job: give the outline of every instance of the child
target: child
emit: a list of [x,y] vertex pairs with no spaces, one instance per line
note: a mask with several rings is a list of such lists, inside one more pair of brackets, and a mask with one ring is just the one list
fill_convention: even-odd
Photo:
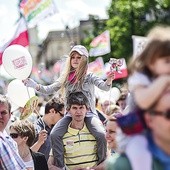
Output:
[[[148,42],[145,48],[141,53],[141,54],[134,59],[129,66],[130,66],[129,77],[128,81],[129,89],[131,93],[131,99],[129,105],[130,112],[135,112],[139,108],[145,110],[152,108],[152,107],[161,95],[163,93],[170,87],[170,37],[167,36],[170,35],[170,27],[159,27],[154,28],[148,35]],[[139,128],[135,135],[132,136],[125,148],[125,152],[127,156],[131,163],[133,170],[152,170],[152,160],[151,155],[147,149],[147,141],[145,137],[138,132],[142,132],[142,128]],[[143,167],[139,166],[139,162]],[[127,128],[125,133],[127,134]],[[135,134],[135,132],[130,133]],[[119,122],[121,124],[120,119]],[[138,123],[140,122],[135,122]],[[129,131],[128,134],[129,136]]]
[[[65,73],[59,77],[59,79],[54,83],[50,85],[46,86],[41,85],[37,83],[31,79],[24,80],[24,84],[29,87],[32,87],[38,91],[42,93],[48,94],[52,94],[60,90],[62,94],[65,94],[65,99],[71,92],[78,91],[82,91],[88,99],[90,104],[90,110],[86,116],[86,123],[89,130],[95,137],[97,141],[98,153],[98,164],[102,162],[106,157],[106,150],[107,150],[104,132],[104,128],[102,124],[98,118],[97,113],[95,109],[95,104],[94,85],[103,90],[109,91],[111,87],[112,81],[114,78],[114,71],[109,73],[106,82],[91,73],[87,74],[88,62],[88,57],[89,55],[87,50],[84,46],[80,45],[76,45],[71,49],[68,60],[66,64]],[[55,164],[57,167],[64,168],[64,161],[61,161],[63,157],[64,153],[63,148],[62,138],[66,132],[67,127],[71,121],[70,113],[67,113],[65,117],[58,122],[54,127],[51,133],[51,139],[54,158]]]

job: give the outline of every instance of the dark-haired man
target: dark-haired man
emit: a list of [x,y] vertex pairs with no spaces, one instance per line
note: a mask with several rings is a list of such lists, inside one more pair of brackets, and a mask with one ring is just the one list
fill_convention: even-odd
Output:
[[[62,138],[64,146],[64,159],[65,167],[61,169],[67,169],[67,168],[71,170],[81,168],[91,168],[97,165],[98,161],[97,148],[97,143],[95,138],[89,131],[86,125],[85,120],[86,113],[88,112],[89,108],[89,104],[88,100],[85,95],[81,92],[74,92],[69,95],[67,99],[67,110],[71,116],[73,118],[72,119],[63,138]],[[52,144],[52,148],[54,157],[54,163],[55,161],[55,151],[57,143],[55,139],[55,134],[51,133]]]
[[50,134],[51,131],[53,127],[64,115],[65,108],[64,107],[64,102],[62,98],[56,97],[47,102],[45,106],[45,113],[43,117],[38,119],[38,120],[36,123],[36,128],[38,135],[37,139],[35,140],[37,141],[31,148],[33,151],[38,152],[36,151],[43,153],[45,156],[47,161],[49,157],[49,153],[51,149]]

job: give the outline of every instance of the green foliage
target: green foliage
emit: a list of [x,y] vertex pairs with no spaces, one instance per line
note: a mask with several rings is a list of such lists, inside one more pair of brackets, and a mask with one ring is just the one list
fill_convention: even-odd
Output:
[[145,36],[146,34],[150,28],[157,24],[170,24],[170,1],[168,0],[134,0],[112,0],[110,7],[108,10],[109,18],[106,24],[106,29],[110,30],[111,38],[111,42],[112,56],[116,58],[117,58],[125,57],[127,62],[130,57],[131,57],[133,49],[132,44],[132,35],[134,35]]
[[[101,20],[96,16],[90,18],[93,20],[94,26],[93,35],[87,33],[87,38],[84,40],[82,40],[82,44],[83,44],[89,49],[89,45],[93,38],[100,34],[106,30],[110,30],[111,44],[111,53],[103,56],[104,62],[108,61],[110,57],[119,58],[123,57],[128,61],[132,54],[133,50],[132,39],[132,35],[145,36],[150,28],[157,24],[163,24],[170,25],[170,0],[112,0],[110,6],[108,10],[109,19],[105,22],[101,22]],[[91,61],[95,60],[95,58],[90,58]]]

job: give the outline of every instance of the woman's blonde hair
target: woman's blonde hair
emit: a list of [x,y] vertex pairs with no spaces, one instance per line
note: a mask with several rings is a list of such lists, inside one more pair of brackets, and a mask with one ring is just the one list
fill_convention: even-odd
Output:
[[[82,55],[81,56],[78,52],[74,51],[72,52],[71,52],[68,58],[67,58],[64,71],[59,78],[59,80],[61,84],[61,87],[62,95],[65,91],[65,86],[68,82],[68,79],[71,72],[75,71],[76,82],[75,83],[79,82],[81,86],[82,84],[85,76],[86,76],[88,65],[88,58],[86,56]],[[82,57],[81,58],[80,63],[77,69],[75,69],[71,66],[71,62],[72,56],[76,55],[74,54],[77,54]]]
[[112,104],[108,106],[105,113],[107,116],[113,115],[115,112],[120,112],[121,110],[121,109],[118,105],[114,104]]

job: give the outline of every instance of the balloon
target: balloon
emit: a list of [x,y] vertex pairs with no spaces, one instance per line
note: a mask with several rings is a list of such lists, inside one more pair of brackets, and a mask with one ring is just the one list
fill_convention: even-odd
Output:
[[17,106],[24,107],[27,102],[31,97],[35,96],[35,92],[33,88],[26,87],[21,80],[17,79],[13,79],[15,80],[12,80],[9,84],[7,88],[7,95],[11,101],[17,105]]
[[2,63],[7,73],[11,75],[13,77],[18,79],[23,80],[29,77],[30,74],[32,69],[32,58],[28,50],[24,47],[20,45],[12,45],[8,47],[7,47],[4,52],[2,58]]
[[119,98],[121,94],[120,90],[116,87],[112,87],[114,88],[111,88],[111,100],[117,101]]
[[113,87],[108,91],[101,91],[103,90],[98,91],[98,98],[102,101],[106,100],[111,101],[117,103],[115,102],[119,99],[120,95],[120,91],[117,87]]

